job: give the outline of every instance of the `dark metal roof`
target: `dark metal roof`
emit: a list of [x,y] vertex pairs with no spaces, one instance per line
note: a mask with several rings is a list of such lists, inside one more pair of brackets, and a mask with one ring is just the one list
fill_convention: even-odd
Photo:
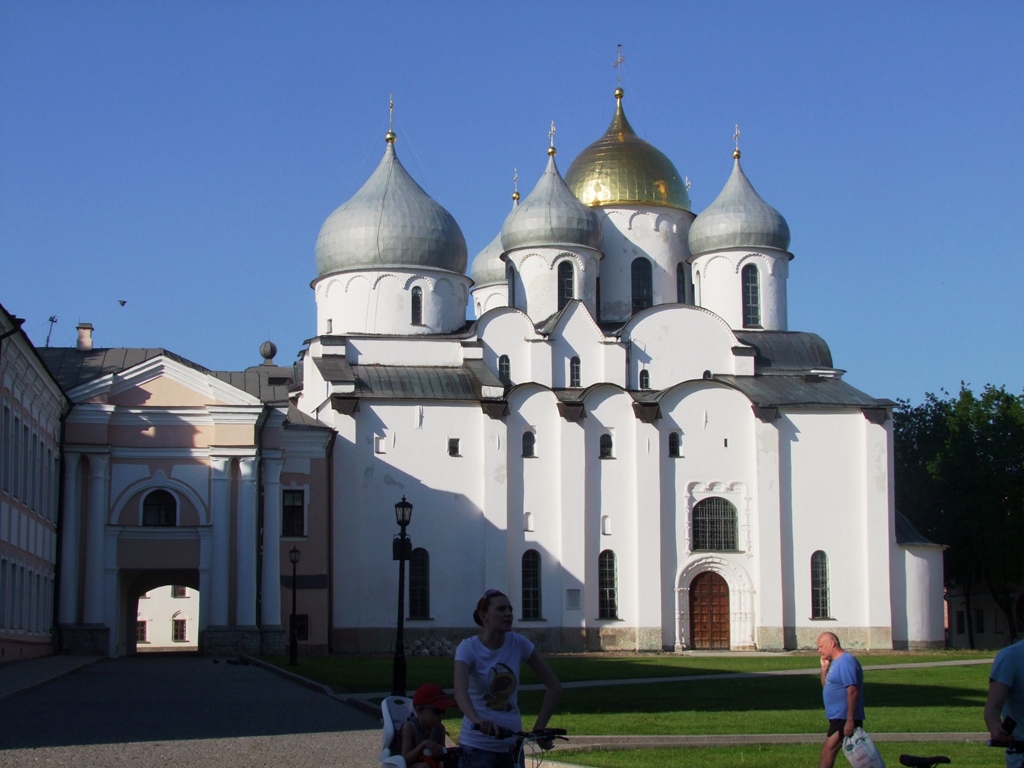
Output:
[[756,407],[804,406],[832,406],[878,408],[896,405],[890,401],[873,398],[839,379],[828,377],[782,376],[740,376],[715,374],[713,380],[724,384],[746,395]]
[[454,400],[470,400],[479,399],[479,388],[467,368],[450,368],[419,366],[352,365],[356,380],[355,396],[399,399]]
[[755,365],[758,372],[827,369],[833,368],[832,355],[826,342],[817,334],[805,332],[775,331],[760,331],[758,332],[737,332],[736,337],[743,343],[753,347],[757,350]]
[[943,546],[936,543],[927,538],[924,534],[920,533],[908,518],[896,509],[895,518],[895,533],[896,543],[903,546],[917,545],[920,546]]
[[38,350],[39,354],[56,380],[66,391],[89,381],[114,373],[122,372],[153,358],[163,356],[208,375],[211,371],[185,358],[161,348],[96,348],[87,351],[74,348],[61,348],[43,348]]
[[281,367],[273,365],[261,365],[251,367],[242,372],[226,371],[213,371],[211,375],[257,398],[263,403],[281,405],[287,403],[289,399],[289,391],[293,382],[293,369],[289,367]]

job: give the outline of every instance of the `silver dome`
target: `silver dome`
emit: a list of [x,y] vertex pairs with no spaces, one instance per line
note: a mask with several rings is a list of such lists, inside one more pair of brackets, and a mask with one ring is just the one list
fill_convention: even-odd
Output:
[[786,251],[790,243],[790,232],[787,222],[779,212],[768,204],[758,195],[741,169],[738,155],[734,154],[736,158],[733,170],[721,193],[704,211],[697,216],[690,228],[688,240],[691,252],[694,256],[715,250],[733,248],[771,248]]
[[464,274],[467,266],[467,249],[463,233],[450,213],[429,197],[408,173],[397,158],[393,143],[390,139],[385,153],[378,167],[354,196],[331,213],[322,226],[315,247],[317,269],[319,277],[347,270],[384,267],[426,267]]
[[547,167],[534,189],[507,217],[501,231],[502,248],[506,251],[518,248],[538,246],[584,246],[599,249],[603,239],[600,221],[596,212],[581,203],[571,192],[558,171],[553,154],[549,154]]
[[501,232],[472,260],[470,268],[470,276],[476,287],[498,284],[506,282],[506,265],[500,258],[503,252],[501,241]]

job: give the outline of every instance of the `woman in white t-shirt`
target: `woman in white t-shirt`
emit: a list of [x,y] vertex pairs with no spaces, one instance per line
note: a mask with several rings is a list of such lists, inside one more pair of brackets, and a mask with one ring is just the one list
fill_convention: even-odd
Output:
[[517,702],[520,665],[525,662],[545,686],[545,696],[532,730],[544,729],[555,708],[561,692],[561,684],[529,639],[512,631],[513,609],[506,595],[497,590],[488,590],[478,602],[473,615],[474,622],[482,628],[479,633],[462,641],[456,650],[454,671],[455,699],[464,715],[459,740],[464,768],[509,768],[515,765],[510,750],[516,740],[494,738],[499,726],[516,731],[522,730],[522,721]]

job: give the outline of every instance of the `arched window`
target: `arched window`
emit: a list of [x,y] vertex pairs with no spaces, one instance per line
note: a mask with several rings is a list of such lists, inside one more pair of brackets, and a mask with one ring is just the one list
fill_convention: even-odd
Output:
[[559,263],[557,270],[557,309],[561,310],[567,305],[569,301],[575,298],[574,293],[574,269],[572,263],[568,261],[563,261]]
[[167,490],[155,490],[148,494],[143,503],[143,526],[155,526],[172,527],[176,525],[177,517],[176,500]]
[[639,389],[644,390],[650,389],[650,372],[646,369],[642,369],[639,374]]
[[828,571],[828,562],[827,555],[821,550],[814,552],[811,557],[811,619],[823,619],[830,618]]
[[516,273],[514,265],[511,263],[507,263],[506,268],[506,274],[508,301],[508,307],[516,307]]
[[616,560],[614,552],[610,550],[604,550],[599,554],[598,565],[599,613],[599,619],[617,619],[617,575]]
[[429,555],[426,549],[417,548],[412,551],[410,559],[409,582],[409,619],[425,619],[430,618],[430,589],[429,566]]
[[613,439],[611,434],[605,433],[600,436],[599,443],[599,457],[602,459],[609,459],[613,458]]
[[639,257],[633,260],[631,267],[632,309],[633,313],[653,305],[652,269],[650,261],[643,257]]
[[678,458],[681,454],[681,436],[679,432],[674,431],[669,433],[668,438],[668,457]]
[[498,376],[503,385],[507,387],[511,386],[510,369],[510,359],[508,355],[501,355],[498,359]]
[[676,280],[677,302],[680,303],[686,303],[686,289],[685,270],[684,265],[681,263],[677,265],[676,272]]
[[737,515],[735,506],[724,498],[712,497],[698,502],[694,507],[692,516],[693,550],[737,550]]
[[521,607],[523,619],[538,620],[542,618],[541,605],[541,559],[538,552],[531,549],[523,553],[522,560],[522,596]]
[[422,289],[419,287],[414,287],[411,292],[411,321],[412,325],[422,325]]
[[522,440],[522,457],[535,457],[535,445],[536,437],[533,431],[528,430],[523,433]]
[[569,366],[569,387],[581,387],[581,362],[579,356],[574,356],[570,359]]
[[747,264],[742,271],[743,326],[743,328],[761,328],[759,277],[757,267],[752,264]]

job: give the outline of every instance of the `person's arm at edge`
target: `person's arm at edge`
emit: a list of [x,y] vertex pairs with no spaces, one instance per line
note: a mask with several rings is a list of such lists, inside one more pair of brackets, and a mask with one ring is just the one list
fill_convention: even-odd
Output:
[[471,722],[480,727],[481,732],[489,735],[494,732],[494,726],[492,722],[481,718],[473,706],[469,693],[469,665],[463,661],[456,660],[454,664],[454,692],[456,704],[462,712]]
[[526,659],[526,663],[545,687],[545,692],[541,707],[532,730],[536,731],[542,729],[546,726],[556,707],[562,690],[562,685],[553,671],[540,655],[535,651]]
[[1001,722],[1001,712],[1011,689],[1005,684],[990,679],[988,693],[984,709],[984,721],[991,737],[994,741],[1007,742],[1012,738],[1012,734],[1006,732],[1003,728]]
[[844,728],[844,736],[852,736],[855,728],[854,724],[859,696],[859,689],[857,685],[850,685],[846,687],[847,699],[847,711],[846,722]]

